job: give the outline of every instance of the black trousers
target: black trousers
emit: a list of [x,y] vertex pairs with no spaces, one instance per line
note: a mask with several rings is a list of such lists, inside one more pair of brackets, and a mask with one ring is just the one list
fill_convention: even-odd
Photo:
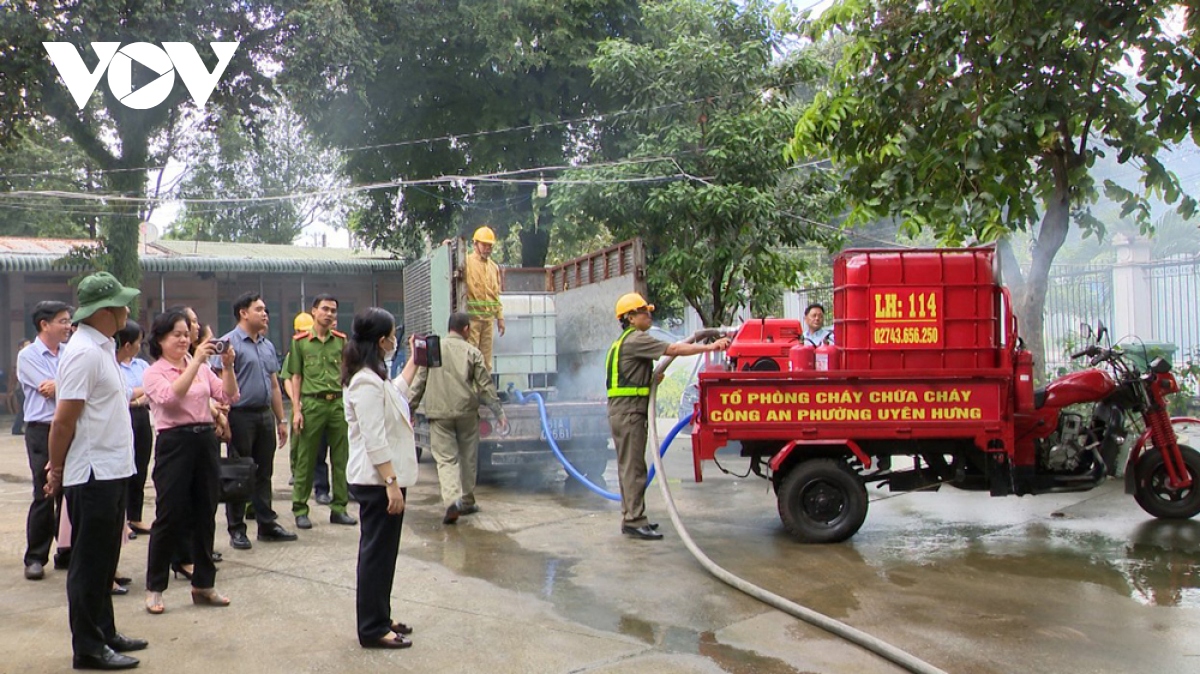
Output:
[[72,529],[71,542],[72,551],[66,583],[73,650],[76,655],[98,655],[116,635],[111,590],[118,564],[125,518],[128,479],[96,480],[94,476],[86,483],[64,488]]
[[147,591],[163,592],[167,587],[172,557],[181,544],[187,545],[194,565],[192,584],[195,588],[206,589],[214,586],[216,571],[212,558],[215,523],[214,519],[219,495],[218,442],[212,425],[180,426],[162,431],[158,435],[153,476],[156,492],[156,517],[151,529],[147,567],[146,586]]
[[149,408],[145,407],[131,407],[130,411],[131,415],[134,439],[134,453],[136,472],[129,480],[129,489],[127,509],[127,517],[130,522],[142,522],[144,501],[144,488],[148,477],[147,473],[152,451],[154,437]]
[[46,467],[49,457],[48,443],[49,423],[30,423],[24,438],[33,486],[32,501],[29,508],[26,527],[27,545],[23,563],[27,566],[35,562],[46,566],[49,560],[49,553],[57,532],[59,519],[58,514],[61,507],[61,497],[49,497],[45,495],[44,488],[46,481]]
[[[272,507],[272,488],[273,468],[277,439],[274,414],[269,408],[254,409],[232,408],[229,414],[231,440],[228,444],[228,457],[251,457],[256,464],[255,484],[251,502],[260,531],[276,522],[278,516]],[[226,503],[226,520],[229,534],[246,532],[245,515],[246,503]]]
[[[398,515],[388,515],[386,487],[350,484],[349,493],[359,502],[360,537],[357,566],[356,608],[358,637],[361,645],[375,642],[389,633],[392,620],[390,603],[403,522],[403,512]],[[407,490],[402,488],[401,492],[407,496]]]

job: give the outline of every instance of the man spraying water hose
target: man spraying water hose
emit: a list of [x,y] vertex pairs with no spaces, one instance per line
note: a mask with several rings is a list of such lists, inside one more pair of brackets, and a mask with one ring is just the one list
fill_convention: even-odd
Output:
[[653,325],[652,313],[654,309],[639,293],[627,293],[616,302],[615,313],[623,332],[610,348],[606,360],[606,381],[609,421],[618,457],[618,473],[622,498],[622,533],[642,540],[657,540],[663,537],[646,517],[643,494],[647,478],[645,455],[648,431],[649,394],[655,360],[663,356],[686,356],[725,350],[730,342],[727,338],[721,338],[709,344],[667,343],[651,337],[647,332]]

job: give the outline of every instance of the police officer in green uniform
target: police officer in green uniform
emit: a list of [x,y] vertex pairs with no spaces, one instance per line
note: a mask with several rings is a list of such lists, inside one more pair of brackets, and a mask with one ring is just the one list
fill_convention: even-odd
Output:
[[[318,504],[328,505],[333,501],[330,493],[329,472],[326,462],[328,451],[328,444],[323,436],[318,445],[315,471],[313,472],[315,499]],[[307,312],[302,312],[294,318],[294,330],[293,341],[302,333],[312,333],[314,323],[312,315]],[[296,460],[300,436],[299,432],[291,432],[289,440],[289,462],[291,478],[289,485],[293,484],[296,471]],[[289,401],[294,399],[298,396],[292,390],[292,382],[291,373],[287,368],[286,357],[278,376]]]
[[311,529],[308,500],[312,490],[318,448],[323,434],[327,439],[332,469],[331,491],[332,495],[330,522],[336,524],[355,525],[358,521],[346,512],[348,497],[346,474],[348,455],[347,425],[344,417],[340,371],[346,336],[333,328],[337,317],[338,302],[332,295],[322,294],[313,299],[312,312],[314,323],[312,332],[295,334],[285,367],[292,377],[292,391],[300,393],[293,401],[293,433],[299,433],[295,464],[292,501],[297,528]]
[[669,343],[652,338],[647,332],[653,324],[652,312],[654,308],[639,293],[627,293],[616,302],[615,314],[624,332],[610,347],[606,360],[606,380],[609,422],[618,456],[618,473],[622,497],[622,533],[639,539],[656,540],[663,538],[656,525],[649,522],[645,515],[644,492],[648,473],[645,458],[648,433],[648,414],[650,387],[655,359],[664,356],[685,356],[727,349],[729,340],[722,337],[711,344]]

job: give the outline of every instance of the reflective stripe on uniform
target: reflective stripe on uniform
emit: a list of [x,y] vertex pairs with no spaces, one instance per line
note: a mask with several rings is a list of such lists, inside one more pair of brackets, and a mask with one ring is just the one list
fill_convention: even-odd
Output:
[[468,300],[467,304],[468,308],[468,314],[477,318],[493,318],[497,312],[502,306],[502,302],[491,300]]
[[635,328],[628,328],[610,347],[606,360],[607,377],[606,382],[608,398],[649,396],[650,387],[641,387],[619,386],[619,379],[618,364],[620,347],[628,336],[635,331]]

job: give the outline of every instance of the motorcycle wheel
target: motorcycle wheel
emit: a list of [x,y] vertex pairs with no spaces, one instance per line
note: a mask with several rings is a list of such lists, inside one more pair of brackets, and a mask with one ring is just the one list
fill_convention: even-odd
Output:
[[1167,484],[1168,478],[1161,452],[1157,449],[1152,449],[1142,456],[1136,467],[1136,479],[1135,501],[1148,513],[1156,518],[1167,519],[1189,519],[1200,513],[1200,453],[1188,446],[1180,445],[1181,454],[1193,481],[1192,486],[1181,490],[1170,489]]

